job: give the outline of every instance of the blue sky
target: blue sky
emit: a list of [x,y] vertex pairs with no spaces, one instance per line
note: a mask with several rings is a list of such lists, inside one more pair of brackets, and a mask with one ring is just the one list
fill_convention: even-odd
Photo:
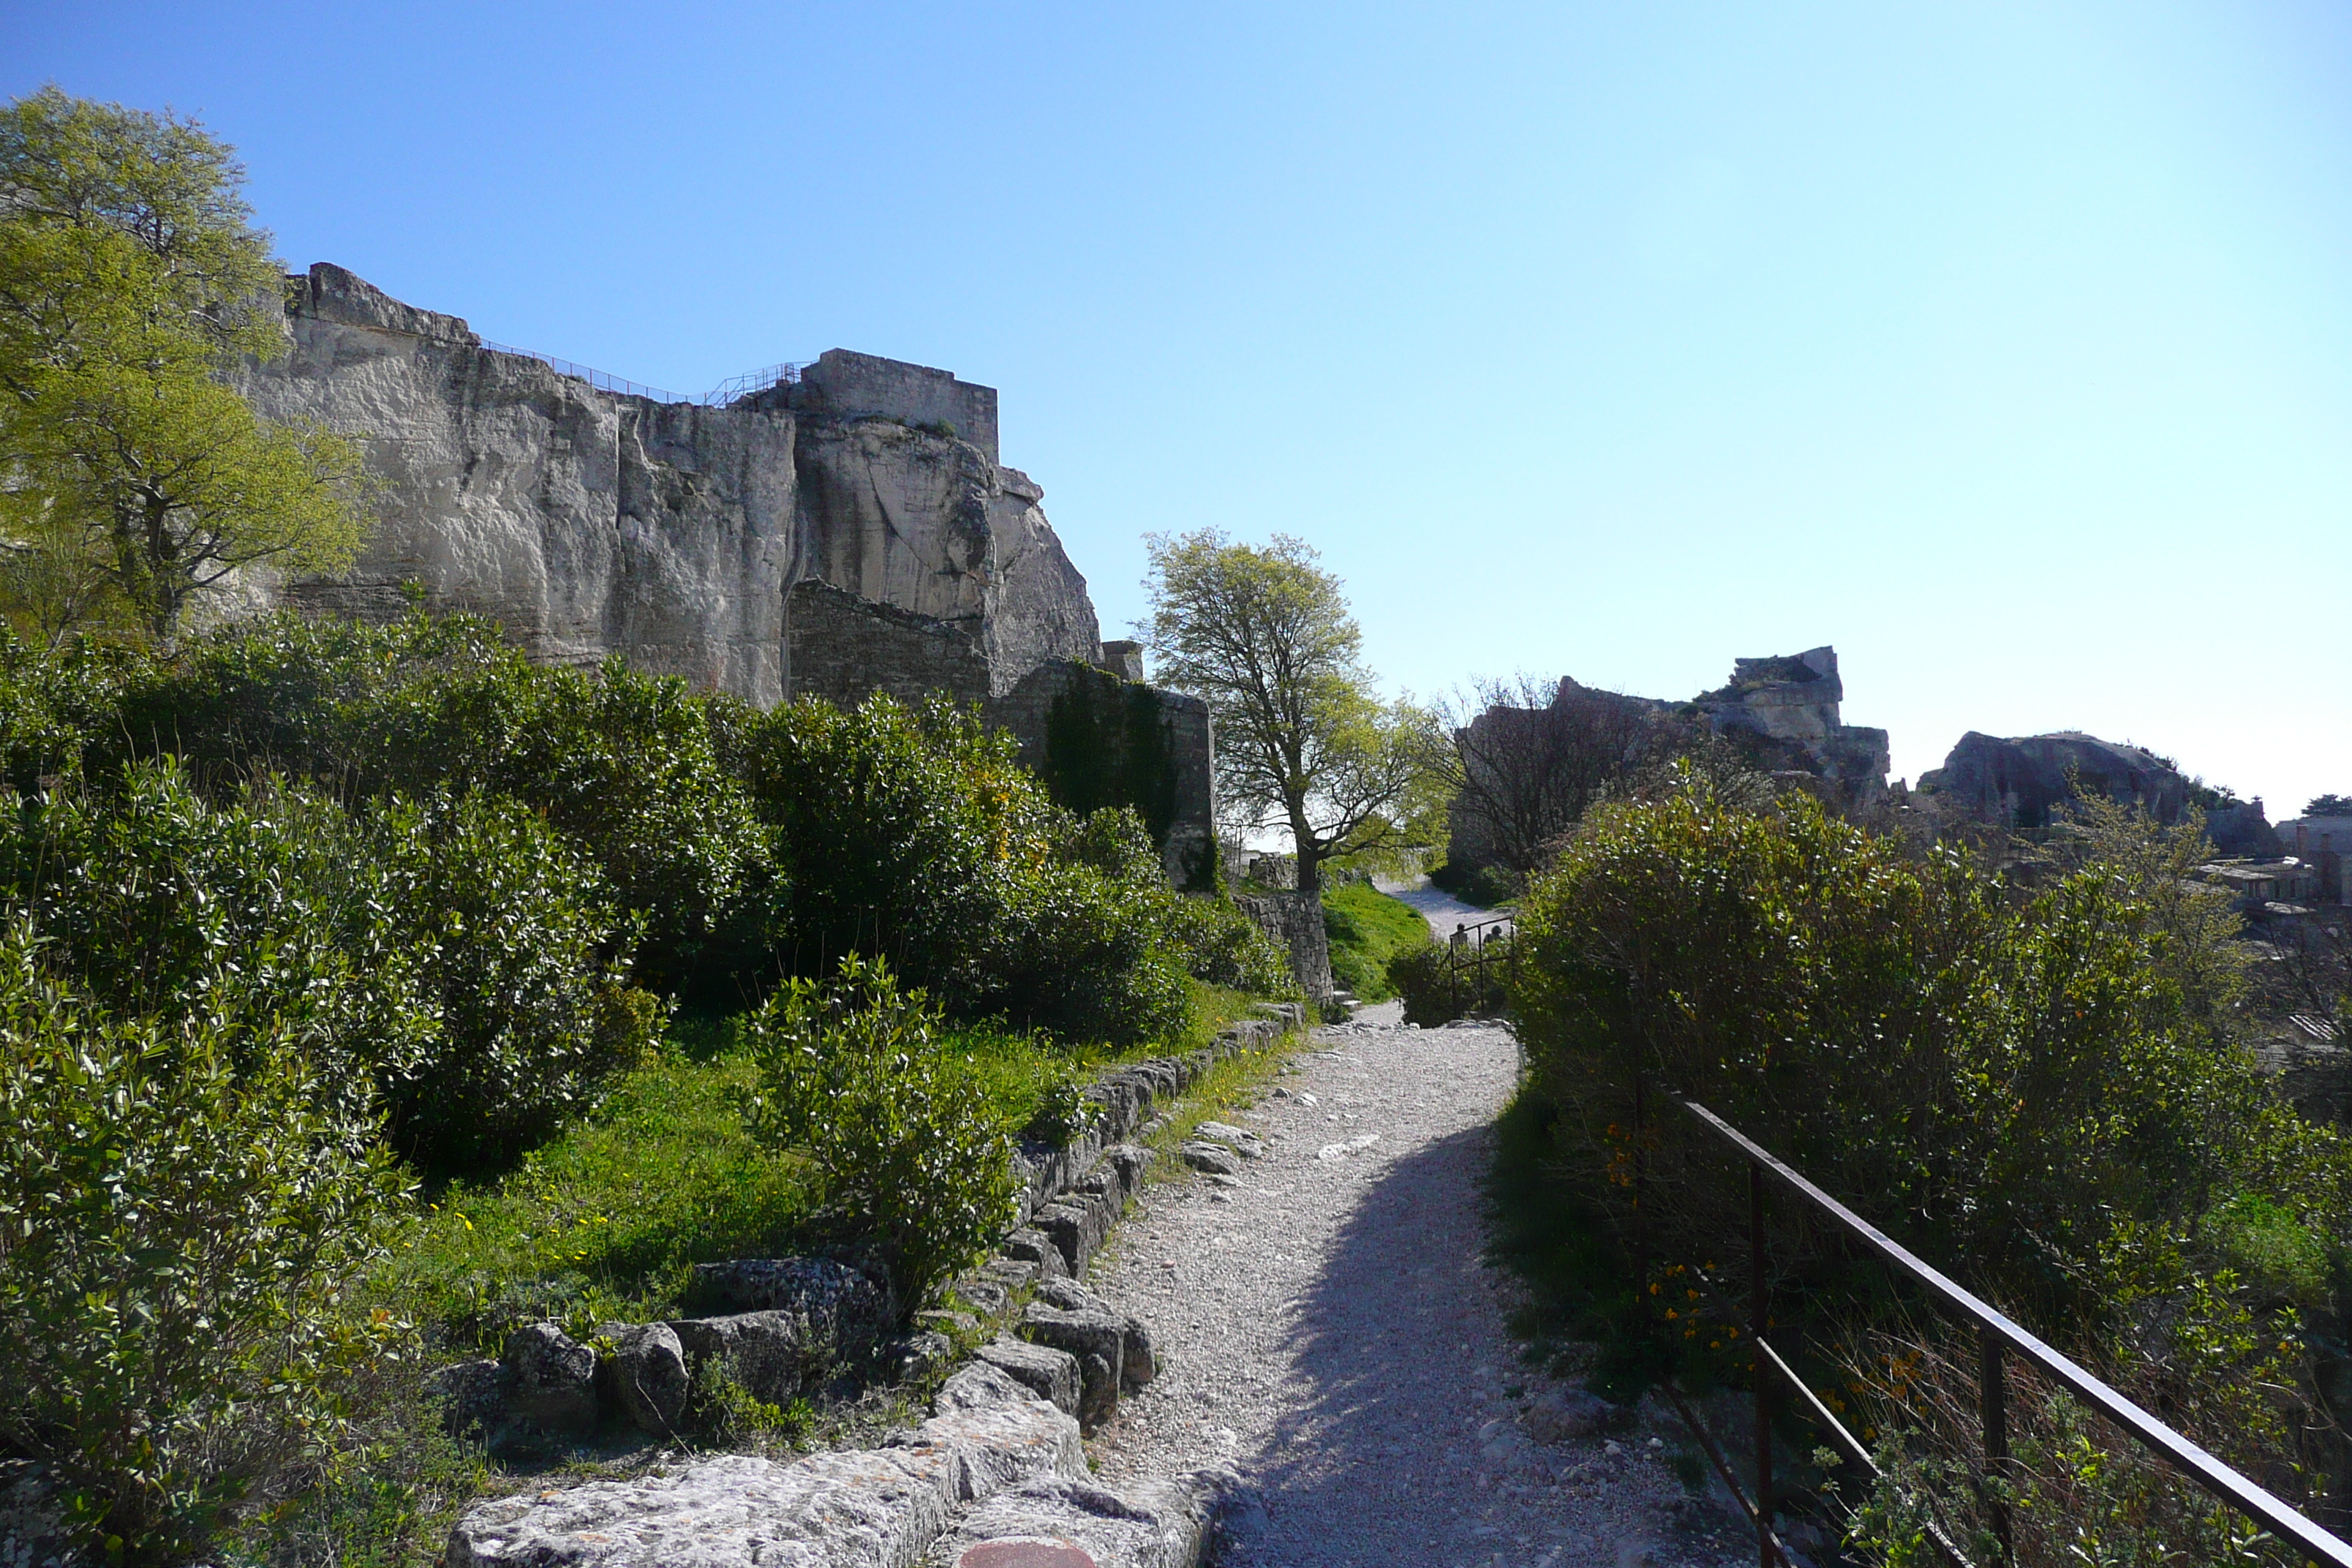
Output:
[[1837,645],[1853,721],[1889,728],[1899,775],[1933,767],[1960,733],[2079,729],[2147,744],[2287,814],[2315,792],[2352,787],[2352,10],[2317,4],[1171,6],[930,5],[29,5],[0,3],[0,81],[199,112],[249,163],[253,201],[291,264],[333,259],[414,303],[466,316],[483,334],[683,390],[837,344],[942,366],[1002,389],[1004,459],[1032,472],[1114,636],[1141,611],[1142,533],[1216,525],[1241,538],[1298,533],[1346,580],[1380,673],[1420,694],[1517,669],[1670,697],[1717,684],[1735,657]]

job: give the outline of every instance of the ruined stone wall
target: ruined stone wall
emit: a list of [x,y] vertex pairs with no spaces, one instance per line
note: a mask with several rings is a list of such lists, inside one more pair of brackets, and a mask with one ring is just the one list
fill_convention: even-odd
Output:
[[1023,761],[1040,774],[1060,803],[1082,814],[1110,805],[1133,804],[1158,845],[1171,882],[1181,889],[1208,891],[1216,885],[1210,716],[1201,700],[1150,687],[1089,665],[1061,661],[1040,666],[987,709],[991,720],[1021,738]]
[[953,624],[873,602],[815,578],[794,584],[787,604],[787,643],[793,696],[818,696],[843,707],[853,707],[878,691],[913,707],[938,692],[960,703],[983,702],[989,695],[989,665],[967,634]]
[[1318,1002],[1331,995],[1334,988],[1329,962],[1328,937],[1319,894],[1295,890],[1257,895],[1237,895],[1234,902],[1289,954],[1294,977],[1309,998]]
[[944,429],[976,448],[992,466],[1000,460],[996,389],[960,381],[952,373],[835,348],[806,367],[786,396],[794,412],[839,420],[874,416]]

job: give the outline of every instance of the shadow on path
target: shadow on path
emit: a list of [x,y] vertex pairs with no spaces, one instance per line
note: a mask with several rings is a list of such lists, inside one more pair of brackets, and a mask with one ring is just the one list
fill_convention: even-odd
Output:
[[1289,1565],[1486,1561],[1497,1551],[1513,1562],[1538,1560],[1549,1548],[1515,1495],[1527,1486],[1548,1486],[1571,1454],[1519,1448],[1516,1463],[1487,1457],[1478,1436],[1482,1423],[1503,1412],[1496,1394],[1518,1382],[1483,1271],[1480,1180],[1492,1155],[1492,1131],[1484,1125],[1440,1138],[1366,1173],[1370,1189],[1337,1235],[1325,1272],[1296,1304],[1293,1408],[1279,1420],[1255,1460],[1243,1468],[1266,1507],[1228,1562]]

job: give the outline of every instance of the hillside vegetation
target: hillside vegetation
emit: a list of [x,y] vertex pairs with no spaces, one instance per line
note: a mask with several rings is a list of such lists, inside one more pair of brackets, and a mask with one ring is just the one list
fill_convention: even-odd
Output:
[[[2342,1436],[2352,1154],[2335,1130],[2305,1121],[2279,1099],[2238,1037],[2249,962],[2224,895],[2189,879],[2206,849],[2195,823],[2171,829],[2104,801],[2083,801],[2038,866],[1999,877],[1969,853],[1915,849],[1835,821],[1807,797],[1737,801],[1692,771],[1645,797],[1597,807],[1522,901],[1513,1005],[1531,1077],[1503,1137],[1501,1244],[1549,1293],[1538,1331],[1601,1344],[1598,1376],[1622,1397],[1661,1377],[1744,1383],[1747,1189],[1739,1166],[1674,1100],[1693,1097],[2263,1484],[2320,1511],[2351,1505]],[[1769,1282],[1788,1347],[1818,1392],[1880,1447],[1885,1486],[1796,1466],[1816,1508],[1837,1488],[1865,1561],[1925,1562],[1931,1505],[1978,1561],[1992,1560],[1988,1486],[2011,1500],[2021,1563],[2274,1561],[2230,1514],[2136,1455],[2058,1389],[2020,1375],[2011,1395],[2016,1470],[1988,1479],[1976,1443],[1973,1336],[1893,1288],[1884,1268],[1775,1202]],[[1637,1217],[1645,1222],[1647,1274],[1632,1275]],[[1792,1422],[1793,1461],[1821,1440]],[[1648,1183],[1639,1216],[1632,1205],[1637,1166]]]
[[420,1368],[496,1344],[513,1324],[551,1315],[576,1326],[672,1309],[693,1262],[798,1248],[848,1250],[887,1269],[911,1309],[1004,1226],[1013,1140],[1067,1137],[1081,1074],[1100,1059],[1182,1045],[1289,983],[1283,959],[1229,902],[1176,894],[1132,811],[1064,812],[977,719],[945,706],[790,704],[768,712],[612,664],[590,672],[532,667],[479,620],[417,614],[387,627],[282,616],[194,638],[170,652],[0,646],[0,1005],[8,1010],[0,1112],[0,1356],[16,1374],[0,1408],[0,1439],[56,1469],[84,1527],[125,1561],[184,1561],[231,1529],[292,1541],[327,1507],[354,1512],[342,1542],[418,1540],[436,1438],[415,1388]]

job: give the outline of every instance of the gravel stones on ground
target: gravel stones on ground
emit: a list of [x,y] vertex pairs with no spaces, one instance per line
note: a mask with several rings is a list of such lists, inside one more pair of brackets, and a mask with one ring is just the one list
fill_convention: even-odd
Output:
[[1229,1146],[1245,1159],[1259,1159],[1265,1153],[1265,1145],[1257,1133],[1217,1121],[1204,1121],[1195,1127],[1192,1137],[1197,1141]]
[[815,1455],[787,1465],[743,1455],[710,1458],[625,1482],[604,1482],[518,1495],[475,1506],[454,1527],[442,1561],[450,1568],[529,1563],[620,1568],[747,1568],[759,1563],[824,1563],[858,1568],[908,1568],[936,1541],[959,1505],[983,1501],[1006,1489],[1053,1476],[1088,1479],[1076,1423],[992,1366],[974,1364],[950,1376],[934,1404],[934,1417],[882,1449]]
[[1491,1124],[1517,1084],[1517,1049],[1506,1029],[1489,1026],[1439,1031],[1405,1030],[1388,1004],[1297,1063],[1251,1123],[1267,1151],[1226,1188],[1183,1173],[1150,1189],[1097,1259],[1088,1285],[1108,1306],[1158,1328],[1158,1377],[1127,1400],[1091,1441],[1100,1486],[1232,1464],[1239,1472],[1218,1561],[1228,1568],[1442,1562],[1614,1568],[1622,1547],[1655,1544],[1660,1563],[1721,1563],[1683,1522],[1692,1505],[1659,1451],[1629,1442],[1611,1456],[1600,1436],[1570,1431],[1628,1419],[1580,1390],[1555,1390],[1519,1363],[1504,1322],[1517,1287],[1485,1266],[1481,1183],[1492,1159]]

